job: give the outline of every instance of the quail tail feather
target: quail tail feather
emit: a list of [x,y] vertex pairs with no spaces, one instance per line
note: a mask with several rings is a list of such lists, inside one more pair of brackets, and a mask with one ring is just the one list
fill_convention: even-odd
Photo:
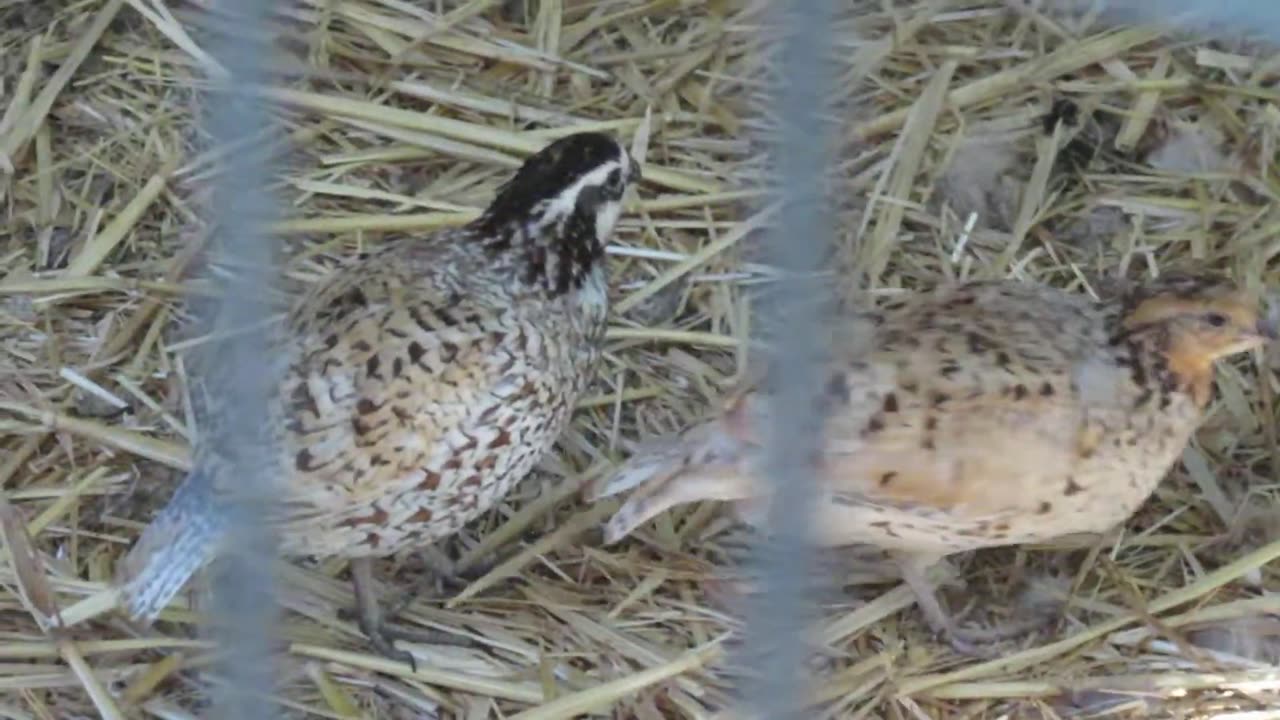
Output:
[[134,546],[118,566],[116,581],[120,591],[123,610],[134,621],[147,624],[154,620],[192,576],[210,560],[225,529],[223,519],[214,502],[209,478],[199,471],[192,473],[180,486],[169,503],[145,529]]
[[753,486],[745,463],[750,461],[751,445],[732,434],[720,419],[696,425],[682,433],[661,438],[641,448],[596,487],[591,499],[598,500],[631,490],[636,490],[605,524],[604,543],[613,545],[647,520],[674,506],[704,500],[741,500],[753,496]]

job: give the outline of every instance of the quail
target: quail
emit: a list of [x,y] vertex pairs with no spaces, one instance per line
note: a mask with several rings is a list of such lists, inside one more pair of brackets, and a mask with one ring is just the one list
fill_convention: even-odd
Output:
[[[406,549],[427,549],[494,505],[531,470],[560,436],[600,357],[608,308],[605,246],[620,215],[625,192],[639,181],[642,171],[627,149],[608,135],[591,132],[564,136],[527,159],[474,222],[424,237],[402,237],[325,277],[295,302],[270,342],[283,379],[274,387],[264,429],[272,441],[269,457],[282,494],[274,527],[284,556],[349,558],[361,629],[381,653],[412,663],[412,657],[391,642],[412,637],[387,625],[371,589],[373,560]],[[199,568],[212,559],[228,528],[208,499],[227,487],[216,460],[197,443],[195,469],[120,564],[116,582],[123,611],[135,621],[152,621]]]
[[[1097,302],[1084,295],[1012,280],[950,283],[866,310],[838,313],[821,398],[826,421],[817,465],[820,483],[813,539],[819,546],[872,545],[886,551],[898,566],[931,627],[964,654],[989,655],[993,648],[979,644],[1001,634],[962,627],[940,605],[926,571],[948,555],[982,548],[1044,541],[1075,533],[1104,533],[1128,519],[1147,499],[1184,449],[1210,400],[1215,362],[1277,338],[1277,317],[1264,298],[1211,275],[1171,274],[1156,280],[1119,286],[1114,296]],[[769,496],[756,471],[768,422],[769,380],[757,367],[730,395],[715,417],[643,446],[596,487],[595,498],[630,492],[605,527],[605,542],[613,544],[668,507],[700,500],[730,500],[740,519],[761,528]]]

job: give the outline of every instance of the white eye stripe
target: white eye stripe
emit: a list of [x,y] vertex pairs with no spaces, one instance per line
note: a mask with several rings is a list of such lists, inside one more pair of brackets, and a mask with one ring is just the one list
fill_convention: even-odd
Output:
[[572,216],[585,192],[595,191],[593,196],[597,238],[611,233],[620,213],[622,200],[627,184],[632,177],[633,160],[622,145],[616,145],[617,153],[614,157],[602,162],[583,174],[556,194],[541,201],[533,208],[528,226],[532,232],[537,233],[543,228],[560,226]]
[[584,175],[571,185],[546,202],[543,212],[545,220],[551,220],[565,216],[573,211],[582,192],[588,187],[598,187],[605,186],[612,172],[621,172],[625,162],[611,161],[599,166]]

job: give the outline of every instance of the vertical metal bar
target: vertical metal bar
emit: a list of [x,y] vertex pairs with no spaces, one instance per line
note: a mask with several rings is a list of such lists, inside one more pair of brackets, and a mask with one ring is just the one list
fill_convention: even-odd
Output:
[[[223,659],[218,673],[227,681],[215,691],[215,717],[239,720],[264,720],[278,715],[277,709],[263,699],[274,690],[273,639],[279,610],[274,591],[275,538],[266,520],[276,499],[270,449],[262,424],[266,414],[266,398],[276,379],[264,332],[243,332],[244,328],[260,327],[269,314],[270,289],[277,280],[275,242],[266,230],[275,208],[267,190],[270,174],[268,153],[243,151],[229,153],[215,182],[210,208],[215,235],[212,245],[231,267],[223,285],[224,295],[212,313],[212,330],[234,334],[208,358],[211,419],[207,458],[219,458],[217,509],[227,529],[214,570],[213,627]],[[210,41],[209,52],[229,72],[226,80],[210,79],[216,85],[207,96],[206,131],[215,148],[227,146],[259,133],[270,122],[269,113],[252,90],[267,82],[268,36],[264,31],[271,4],[257,0],[220,0],[216,12],[228,21]]]
[[1164,23],[1204,35],[1220,35],[1223,30],[1260,35],[1275,40],[1280,39],[1280,4],[1270,0],[1234,0],[1214,3],[1201,0],[1103,0],[1099,4],[1103,11],[1102,16],[1109,23]]
[[827,309],[824,286],[813,279],[832,243],[832,219],[824,200],[823,181],[833,143],[827,116],[833,83],[831,25],[835,16],[830,0],[793,0],[772,4],[776,20],[766,26],[782,30],[776,114],[780,124],[773,147],[779,211],[768,242],[768,261],[784,272],[760,316],[769,339],[767,382],[772,389],[768,448],[761,468],[772,484],[768,520],[771,533],[761,538],[757,560],[763,590],[747,608],[744,650],[753,674],[743,698],[750,713],[771,720],[802,716],[808,630],[815,611],[809,531],[817,485],[815,465],[823,418],[818,411],[826,346],[822,310]]

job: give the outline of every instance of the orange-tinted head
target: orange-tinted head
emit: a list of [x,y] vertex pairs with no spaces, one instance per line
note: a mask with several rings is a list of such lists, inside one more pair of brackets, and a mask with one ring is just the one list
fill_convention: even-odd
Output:
[[1168,334],[1170,352],[1194,364],[1208,364],[1217,359],[1257,347],[1277,338],[1280,328],[1280,306],[1232,284],[1205,277],[1174,277],[1167,278],[1137,291],[1132,295],[1122,322],[1127,331],[1140,331],[1145,328],[1158,328]]

